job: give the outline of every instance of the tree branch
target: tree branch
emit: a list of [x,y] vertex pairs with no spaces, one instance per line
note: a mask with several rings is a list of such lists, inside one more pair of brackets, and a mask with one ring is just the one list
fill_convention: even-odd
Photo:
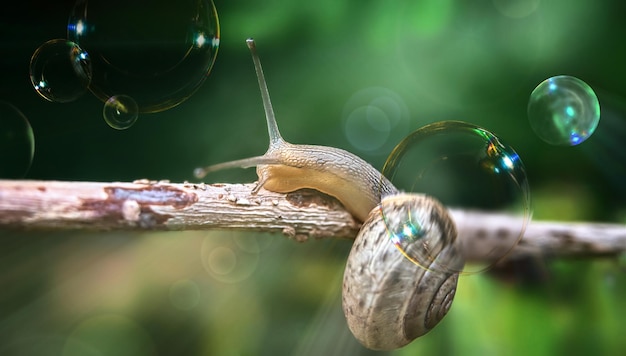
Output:
[[[354,238],[360,226],[336,199],[313,190],[303,190],[286,194],[274,193],[262,189],[257,195],[250,194],[254,184],[203,184],[158,182],[142,180],[131,183],[111,182],[31,181],[0,180],[0,228],[11,229],[66,230],[76,229],[91,230],[179,230],[234,229],[254,231],[278,232],[298,241],[305,241],[310,238]],[[626,226],[617,224],[548,222],[533,221],[529,225],[523,238],[512,253],[513,257],[536,255],[588,257],[619,254],[626,251]],[[496,249],[498,245],[510,246],[509,238],[517,238],[516,234],[508,234],[513,217],[452,209],[451,213],[463,238],[467,259],[482,260],[481,251]]]
[[263,190],[256,195],[250,193],[255,184],[195,184],[189,183],[177,184],[144,180],[139,180],[132,183],[111,182],[31,181],[0,180],[0,227],[32,229],[141,230],[182,230],[237,229],[256,231],[279,232],[301,241],[310,238],[333,237],[354,238],[360,226],[334,198],[309,190],[286,194],[275,193]]

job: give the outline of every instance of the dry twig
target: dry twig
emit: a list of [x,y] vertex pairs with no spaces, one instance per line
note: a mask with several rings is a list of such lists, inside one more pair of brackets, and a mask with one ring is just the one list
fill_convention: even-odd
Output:
[[[354,238],[360,226],[343,208],[337,200],[313,190],[305,190],[284,194],[262,190],[256,195],[250,194],[254,184],[204,184],[157,182],[142,180],[131,183],[107,182],[31,181],[0,180],[0,228],[52,230],[64,229],[107,230],[171,230],[236,229],[254,231],[279,232],[299,241],[324,237]],[[626,226],[616,224],[548,222],[534,221],[529,224],[523,238],[513,252],[512,256],[538,255],[559,256],[586,256],[615,255],[626,251]],[[518,236],[509,232],[512,217],[459,210],[450,210],[464,240],[466,255],[470,259],[481,259],[481,250],[490,250],[500,244],[510,245],[509,239]]]

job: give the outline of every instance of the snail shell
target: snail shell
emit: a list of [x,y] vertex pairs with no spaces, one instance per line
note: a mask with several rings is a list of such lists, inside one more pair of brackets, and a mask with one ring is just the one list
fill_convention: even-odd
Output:
[[[399,194],[384,198],[381,204],[384,208],[384,219],[380,206],[372,210],[357,236],[348,258],[344,275],[342,297],[343,310],[352,333],[366,347],[377,350],[392,350],[403,346],[432,329],[448,313],[455,294],[459,273],[464,263],[459,251],[456,228],[446,209],[435,199],[424,195],[412,194]],[[417,243],[435,246],[432,251],[432,260],[422,267],[405,257],[391,241],[388,227],[406,224],[407,216],[420,222],[424,233]]]

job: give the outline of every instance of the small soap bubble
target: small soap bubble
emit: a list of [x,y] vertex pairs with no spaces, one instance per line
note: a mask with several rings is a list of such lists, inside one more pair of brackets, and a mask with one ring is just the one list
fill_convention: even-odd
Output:
[[125,95],[116,95],[109,98],[105,103],[103,110],[103,116],[107,124],[114,129],[121,130],[127,129],[133,125],[137,121],[139,109],[137,104],[132,97]]
[[144,2],[117,0],[77,0],[69,17],[67,34],[69,39],[75,42],[90,53],[93,71],[90,89],[93,94],[103,101],[121,92],[134,98],[141,113],[159,112],[180,104],[194,93],[206,79],[216,58],[220,37],[217,13],[212,0],[183,0],[179,1],[159,0]]
[[[485,247],[471,245],[471,240],[464,234],[479,234],[469,226],[460,226],[457,220],[458,240],[463,244],[461,250],[466,255],[480,256],[479,261],[491,261],[487,266],[470,263],[462,267],[462,261],[451,261],[449,265],[441,268],[468,273],[483,271],[504,258],[519,242],[530,219],[530,192],[524,166],[516,152],[492,133],[480,127],[460,121],[443,121],[427,125],[415,131],[398,144],[387,159],[382,172],[399,190],[433,196],[447,207],[454,217],[455,212],[476,212],[502,215],[508,219],[506,228],[489,237],[488,228],[483,231],[484,239],[494,239],[498,247],[487,251]],[[429,268],[443,245],[443,241],[425,241],[428,230],[434,228],[428,216],[421,220],[409,211],[403,223],[398,223],[397,217],[391,218],[390,210],[383,204],[382,211],[390,233],[391,241],[413,262],[425,268]],[[491,240],[489,246],[495,246]]]
[[63,103],[70,102],[75,100],[86,92],[90,83],[92,75],[91,62],[88,53],[75,43],[64,39],[54,39],[43,43],[33,54],[30,61],[30,79],[33,86],[37,93],[43,98],[49,101]]
[[536,135],[546,142],[553,145],[573,146],[582,143],[592,135],[598,125],[600,117],[600,107],[597,97],[592,88],[583,81],[571,76],[562,75],[552,77],[541,82],[531,93],[528,105],[528,116],[530,125]]
[[33,130],[28,120],[20,110],[8,102],[0,101],[0,178],[11,179],[23,178],[30,168],[33,159],[35,147]]

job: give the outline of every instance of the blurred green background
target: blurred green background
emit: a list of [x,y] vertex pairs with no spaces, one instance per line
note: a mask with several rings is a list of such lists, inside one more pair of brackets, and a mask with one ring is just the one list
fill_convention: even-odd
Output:
[[[130,181],[141,178],[191,181],[194,167],[261,154],[266,150],[267,140],[262,105],[250,56],[243,40],[255,37],[281,131],[288,141],[340,147],[355,153],[380,168],[394,144],[421,125],[442,120],[463,120],[488,128],[517,150],[527,167],[535,219],[626,222],[626,171],[626,69],[624,6],[620,1],[517,0],[451,1],[321,1],[315,2],[256,1],[216,2],[221,25],[220,49],[213,70],[199,90],[180,105],[159,113],[142,115],[134,126],[124,131],[112,130],[102,119],[102,102],[88,94],[66,105],[44,101],[34,92],[28,77],[30,55],[45,41],[66,36],[66,23],[74,1],[27,1],[2,12],[0,26],[2,41],[0,98],[20,108],[33,127],[36,150],[27,179],[106,181]],[[226,232],[110,233],[0,231],[0,355],[135,355],[378,354],[361,348],[346,328],[340,306],[340,284],[350,241],[312,241],[301,245],[278,236]],[[513,263],[488,273],[462,277],[453,310],[435,330],[393,354],[406,355],[434,353],[478,355],[565,354],[621,354],[626,350],[625,259],[557,260],[546,257]],[[527,96],[542,79],[561,74],[576,76],[595,89],[601,104],[601,122],[591,139],[576,147],[552,147],[533,135],[526,116]],[[372,148],[359,138],[375,135],[375,128],[364,128],[360,136],[352,134],[349,113],[364,100],[380,96],[393,103],[402,123]],[[210,181],[247,182],[255,180],[254,170],[235,170],[212,175]],[[146,2],[145,26],[160,26],[150,20],[150,14],[167,12]]]

